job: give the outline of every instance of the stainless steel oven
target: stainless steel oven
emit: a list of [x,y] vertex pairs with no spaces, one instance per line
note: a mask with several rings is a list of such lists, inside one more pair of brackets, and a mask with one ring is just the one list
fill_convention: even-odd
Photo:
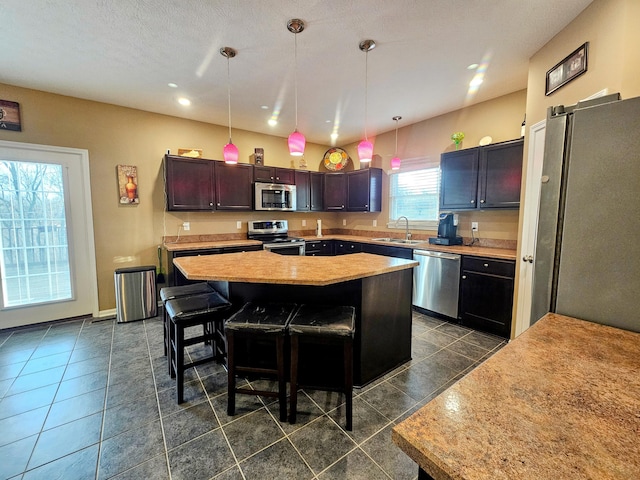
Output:
[[266,221],[260,220],[258,221],[249,221],[248,226],[248,238],[262,241],[264,249],[283,255],[305,255],[305,243],[304,239],[296,237],[290,237],[288,234],[288,222],[285,220],[268,220]]

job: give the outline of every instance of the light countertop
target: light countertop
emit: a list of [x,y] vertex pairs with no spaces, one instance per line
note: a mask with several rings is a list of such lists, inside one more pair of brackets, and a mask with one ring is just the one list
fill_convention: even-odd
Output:
[[392,272],[411,268],[419,264],[415,261],[364,253],[336,256],[301,256],[281,255],[265,250],[256,251],[209,255],[179,257],[173,260],[174,265],[190,280],[216,280],[233,282],[323,286]]
[[567,479],[572,478],[625,479],[640,478],[640,334],[554,314],[548,314],[533,326],[455,384],[392,430],[393,441],[425,471],[435,479]]

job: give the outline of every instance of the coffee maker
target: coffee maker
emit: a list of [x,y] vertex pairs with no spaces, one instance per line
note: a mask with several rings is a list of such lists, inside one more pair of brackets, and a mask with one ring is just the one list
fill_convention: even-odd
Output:
[[429,243],[439,245],[462,245],[462,237],[456,235],[458,220],[457,215],[450,213],[440,213],[439,218],[437,237],[433,237],[429,238]]

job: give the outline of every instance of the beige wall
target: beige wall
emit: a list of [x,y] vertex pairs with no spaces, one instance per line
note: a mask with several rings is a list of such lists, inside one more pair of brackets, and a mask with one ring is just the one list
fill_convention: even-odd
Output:
[[[202,148],[205,158],[220,159],[222,146],[228,141],[227,127],[213,125],[1,84],[2,98],[20,103],[23,132],[0,131],[0,139],[13,141],[87,149],[89,154],[100,311],[115,307],[113,269],[133,265],[157,264],[157,247],[165,235],[174,236],[184,220],[191,223],[190,235],[222,233],[246,233],[246,220],[273,217],[271,213],[244,212],[240,213],[165,212],[162,158],[167,149],[176,154],[179,148]],[[449,136],[454,131],[464,131],[466,135],[463,147],[476,146],[482,136],[491,135],[496,142],[517,137],[525,103],[525,92],[523,91],[403,128],[399,134],[399,152],[400,156],[426,156],[437,161],[441,152],[453,149]],[[389,214],[385,203],[384,212],[375,214],[294,213],[286,215],[292,230],[313,229],[317,218],[322,218],[324,228],[342,227],[342,219],[347,218],[347,228],[372,230],[372,220],[377,219],[378,227],[374,229],[384,231]],[[264,148],[266,165],[296,168],[288,153],[286,139],[238,130],[233,130],[233,140],[239,149],[241,161],[247,161],[255,146]],[[473,218],[481,223],[481,237],[516,240],[517,212],[484,212]],[[118,164],[137,165],[140,203],[136,206],[123,206],[118,203],[116,168]],[[395,131],[380,135],[375,141],[375,152],[382,157],[387,169],[395,144]],[[317,170],[328,146],[308,144],[305,156],[310,170]],[[358,165],[355,143],[346,149]],[[468,235],[467,220],[461,220],[461,234]],[[386,174],[383,184],[386,196],[388,185]],[[236,221],[244,222],[241,230],[236,229]],[[130,262],[121,263],[121,258],[132,257]]]

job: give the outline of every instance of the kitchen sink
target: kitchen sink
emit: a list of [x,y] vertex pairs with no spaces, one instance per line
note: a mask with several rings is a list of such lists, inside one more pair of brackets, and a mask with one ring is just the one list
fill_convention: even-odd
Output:
[[408,240],[395,238],[391,238],[385,237],[387,238],[374,238],[371,240],[376,241],[400,244],[415,244],[424,243],[424,241],[422,240]]

